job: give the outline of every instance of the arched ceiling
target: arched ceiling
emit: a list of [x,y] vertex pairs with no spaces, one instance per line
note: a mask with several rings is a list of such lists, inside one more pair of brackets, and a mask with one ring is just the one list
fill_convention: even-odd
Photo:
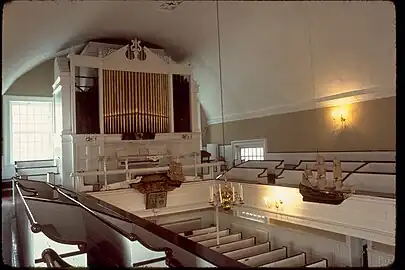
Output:
[[[370,89],[395,94],[395,15],[392,3],[372,1],[323,2],[245,1],[220,1],[221,56],[224,96],[224,113],[226,119],[233,120],[297,110],[316,106],[313,99],[347,92]],[[221,116],[218,59],[216,1],[184,1],[170,13],[159,8],[163,1],[15,1],[5,5],[3,17],[3,93],[20,76],[42,62],[55,56],[57,52],[75,45],[79,45],[96,38],[129,38],[136,37],[163,47],[174,58],[190,61],[194,68],[194,74],[200,86],[200,99],[209,119],[214,120]]]

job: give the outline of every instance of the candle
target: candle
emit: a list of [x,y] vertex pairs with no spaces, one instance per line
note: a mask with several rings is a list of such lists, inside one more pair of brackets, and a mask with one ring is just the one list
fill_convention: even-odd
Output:
[[243,188],[241,184],[239,183],[240,197],[241,200],[243,200]]
[[210,202],[214,201],[213,200],[213,192],[214,194],[213,190],[213,186],[210,186]]
[[232,193],[233,197],[232,195],[233,201],[235,201],[235,188],[232,184]]
[[218,185],[219,189],[218,187],[219,191],[220,203],[222,203],[222,198],[221,185],[220,184]]

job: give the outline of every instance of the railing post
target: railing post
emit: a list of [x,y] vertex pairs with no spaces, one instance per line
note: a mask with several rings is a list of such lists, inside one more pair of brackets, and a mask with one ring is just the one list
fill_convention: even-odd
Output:
[[47,183],[51,183],[51,184],[55,185],[55,173],[51,172],[47,172]]
[[213,180],[214,178],[214,166],[210,166],[208,167],[209,171],[210,180]]

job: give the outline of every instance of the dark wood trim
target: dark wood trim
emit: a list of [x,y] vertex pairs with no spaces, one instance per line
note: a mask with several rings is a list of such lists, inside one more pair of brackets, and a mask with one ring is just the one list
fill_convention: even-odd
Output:
[[[267,173],[266,173],[268,169],[266,168],[264,168],[262,172],[260,174],[259,173],[257,177],[260,178],[266,178],[267,177]],[[264,176],[262,175],[265,174]]]
[[69,206],[80,207],[72,203],[68,202],[61,201],[44,198],[38,197],[32,197],[24,196],[25,200],[29,200],[38,201],[49,203],[60,204]]
[[[74,256],[78,255],[85,254],[88,252],[86,251],[75,251],[62,254],[57,254],[54,250],[50,249],[45,249],[42,253],[42,255],[40,259],[35,259],[35,263],[47,262],[46,261],[43,255],[50,251],[51,250],[60,258],[65,258]],[[66,266],[69,267],[73,267],[71,266]],[[53,259],[55,260],[54,257]]]
[[355,153],[359,153],[366,152],[364,153],[377,152],[396,152],[396,150],[390,150],[386,149],[384,150],[350,150],[352,151],[344,150],[327,150],[309,151],[283,151],[278,151],[266,152],[266,154],[281,154],[286,153],[286,154],[305,153],[315,153],[313,154],[320,153],[346,153],[344,152],[350,153],[354,152]]
[[133,267],[138,267],[149,264],[157,262],[166,260],[166,257],[159,257],[161,258],[157,258],[144,261],[141,262],[133,263]]

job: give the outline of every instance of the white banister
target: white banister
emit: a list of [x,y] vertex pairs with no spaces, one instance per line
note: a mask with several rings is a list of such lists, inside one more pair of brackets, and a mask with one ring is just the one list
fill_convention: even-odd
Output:
[[[139,174],[137,175],[155,173],[167,171],[169,170],[169,166],[162,166],[164,167],[144,168],[131,169],[125,170],[127,169],[114,170],[96,171],[80,172],[72,173],[71,176],[79,176],[83,177],[86,176],[105,175],[124,174],[127,172],[134,174]],[[215,163],[207,163],[199,164],[195,165],[195,167],[198,168],[202,168],[211,167],[220,166],[225,163],[223,162],[219,162]],[[194,165],[184,165],[182,167],[183,169],[187,169],[194,168],[194,167]]]

